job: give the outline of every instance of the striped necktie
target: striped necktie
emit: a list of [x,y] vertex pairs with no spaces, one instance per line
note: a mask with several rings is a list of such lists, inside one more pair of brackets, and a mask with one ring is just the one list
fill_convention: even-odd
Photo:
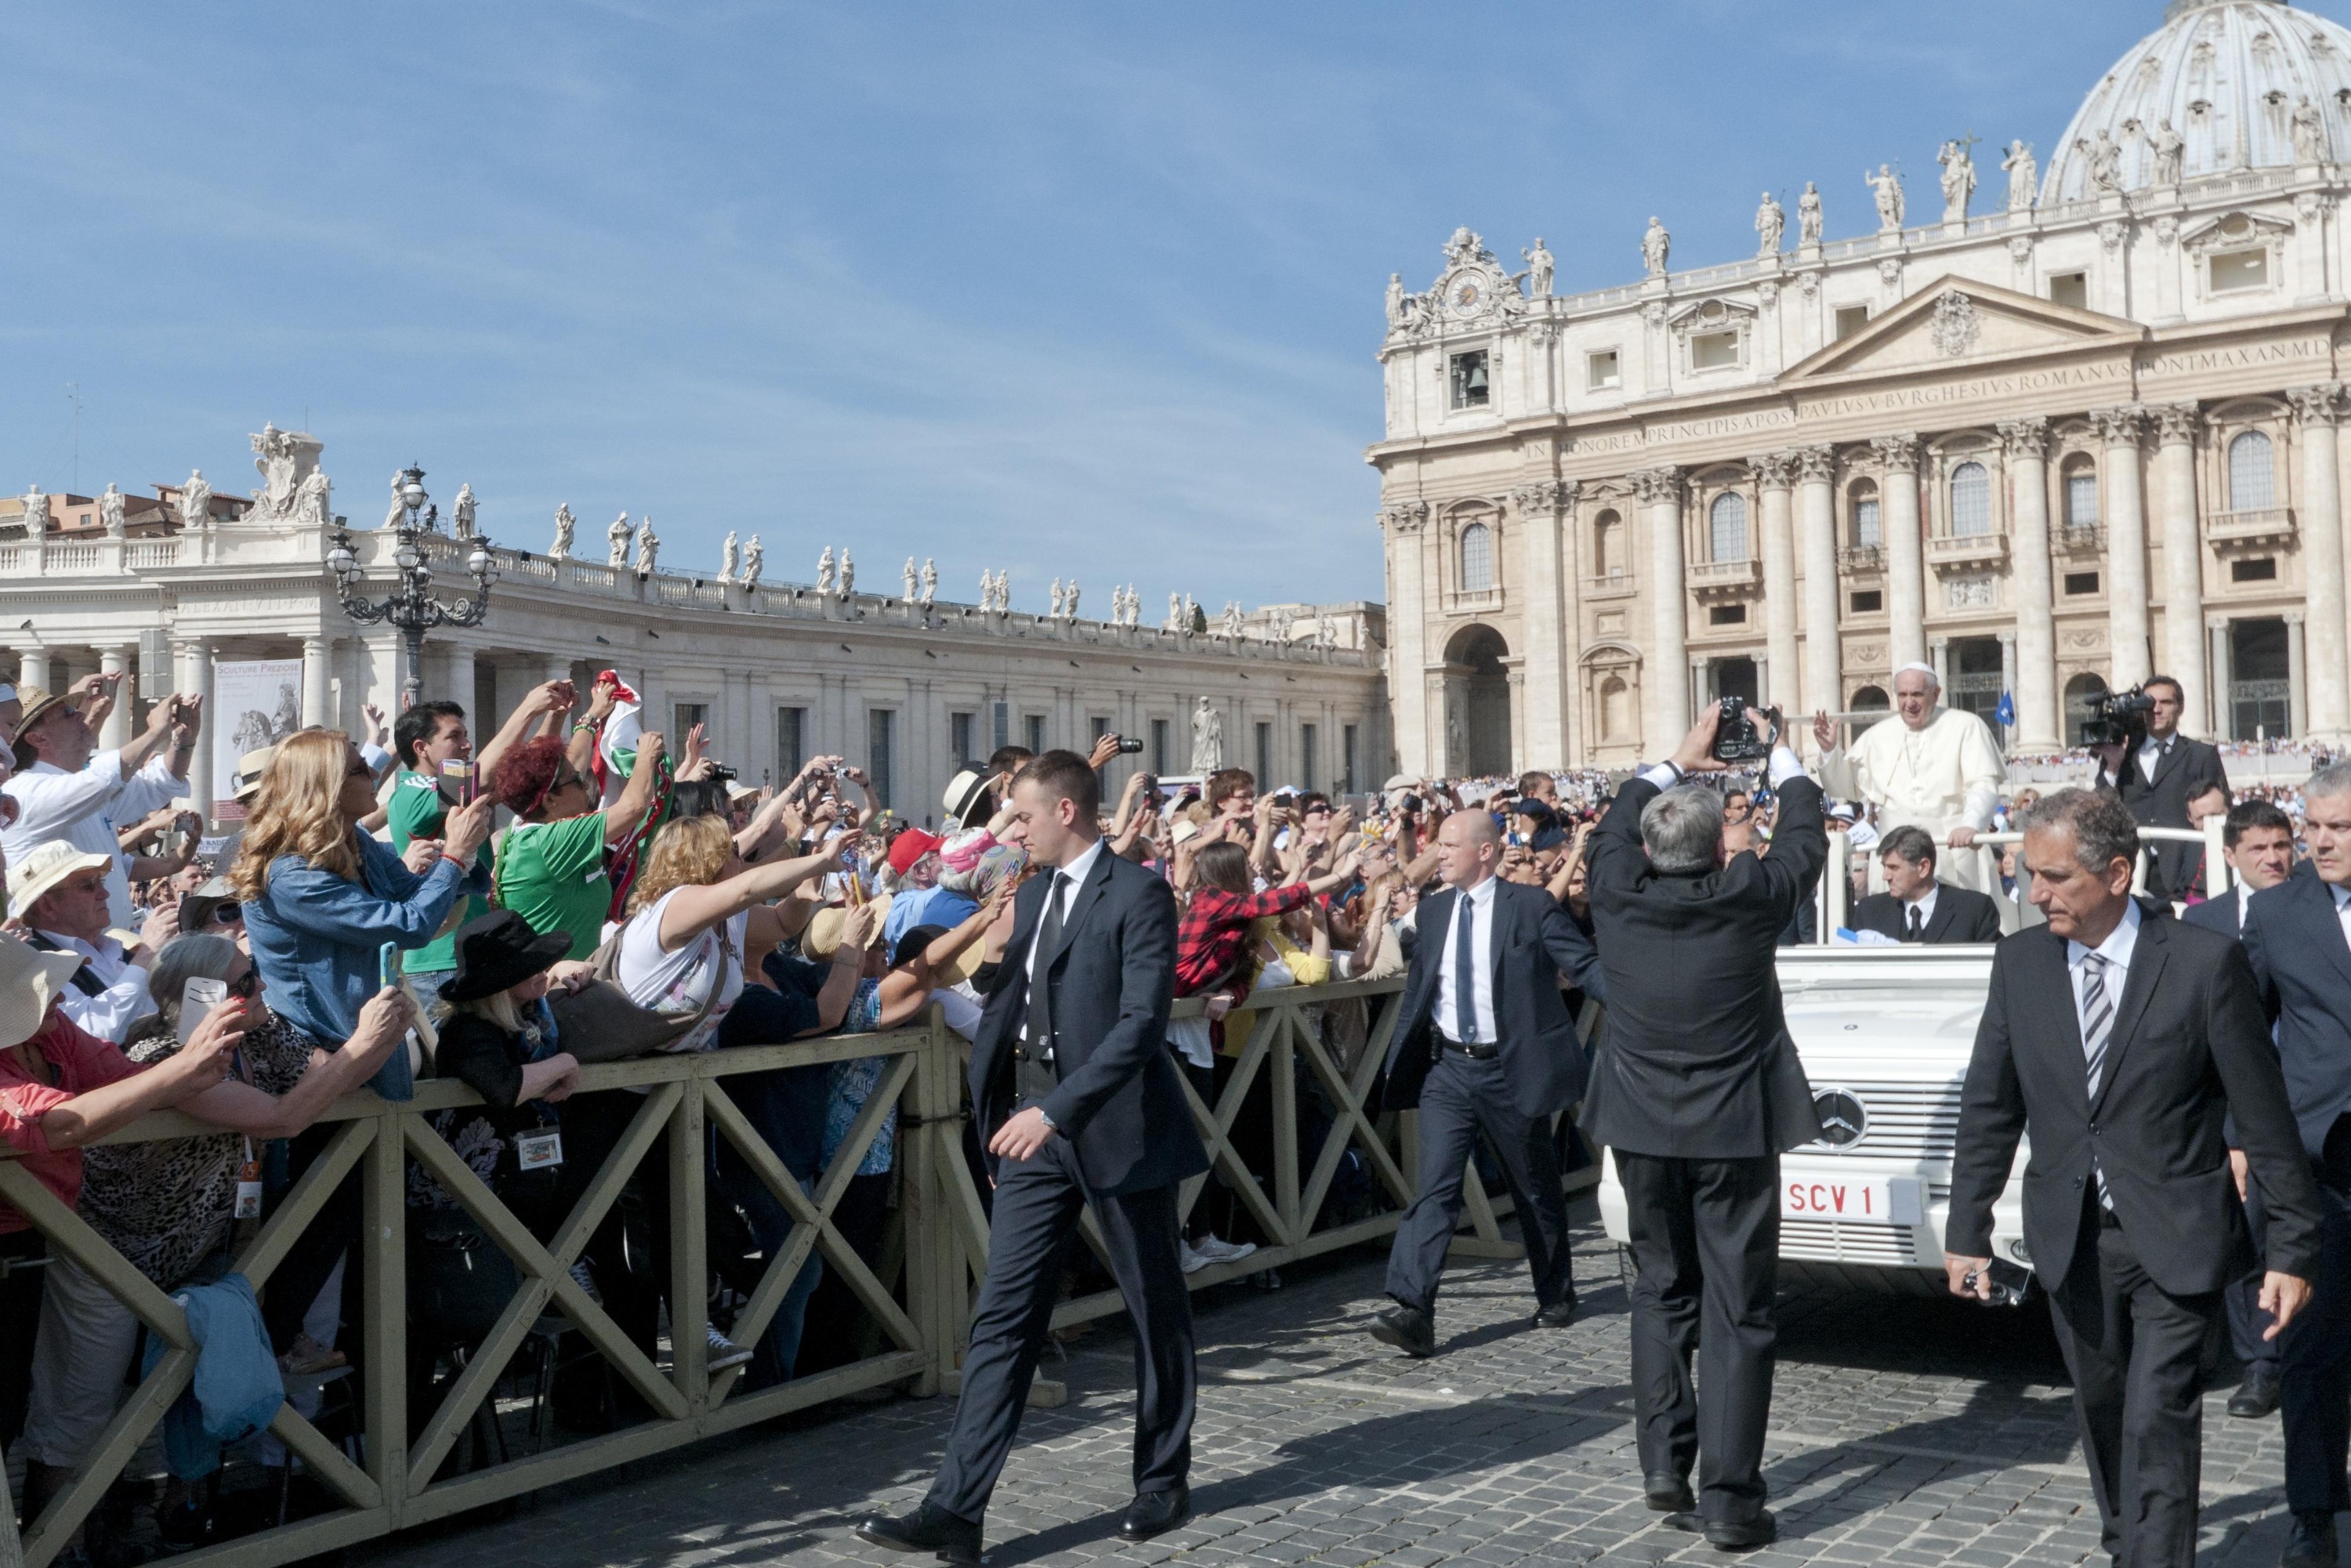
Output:
[[[2094,1103],[2100,1088],[2115,1017],[2115,1000],[2108,993],[2105,976],[2111,961],[2094,952],[2085,958],[2080,1008],[2088,1099]],[[2102,1169],[2097,1166],[2094,1154],[2093,1166],[2101,1206],[2109,1208],[2113,1207]]]

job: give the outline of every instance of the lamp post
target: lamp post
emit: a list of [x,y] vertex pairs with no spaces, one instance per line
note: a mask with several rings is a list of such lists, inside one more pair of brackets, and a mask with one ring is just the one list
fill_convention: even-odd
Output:
[[413,464],[400,475],[399,495],[403,507],[397,521],[393,560],[400,575],[395,590],[380,601],[366,598],[364,571],[358,561],[347,527],[339,522],[325,562],[335,575],[340,605],[351,619],[362,624],[387,622],[402,632],[406,655],[402,710],[412,707],[421,695],[421,659],[425,632],[439,626],[475,627],[485,619],[489,590],[498,574],[486,538],[475,537],[465,567],[475,585],[469,598],[454,602],[432,597],[433,574],[423,540],[426,535],[437,532],[437,511],[423,486],[423,471]]

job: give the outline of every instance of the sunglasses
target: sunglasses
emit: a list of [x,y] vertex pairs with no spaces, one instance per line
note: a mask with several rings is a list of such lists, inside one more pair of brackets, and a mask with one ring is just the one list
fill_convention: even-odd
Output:
[[241,904],[234,900],[215,905],[209,917],[214,925],[235,925],[242,921]]
[[248,1001],[254,998],[260,990],[262,982],[256,968],[249,968],[236,979],[226,984],[226,994],[236,998]]

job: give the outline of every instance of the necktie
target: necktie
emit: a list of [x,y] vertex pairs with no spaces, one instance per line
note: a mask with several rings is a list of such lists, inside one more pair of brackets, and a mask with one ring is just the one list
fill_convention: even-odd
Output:
[[1063,888],[1069,878],[1056,871],[1050,882],[1035,951],[1036,958],[1030,974],[1028,1015],[1028,1036],[1040,1054],[1050,1053],[1054,1030],[1050,969],[1063,930]]
[[1457,894],[1455,975],[1456,1039],[1463,1042],[1478,1041],[1475,988],[1478,981],[1474,938],[1475,904],[1467,894]]
[[[2105,984],[2105,973],[2110,961],[2094,952],[2085,959],[2081,1011],[2088,1098],[2094,1103],[2099,1091],[2116,1010]],[[2111,1209],[2112,1205],[2102,1169],[2097,1166],[2094,1155],[2094,1172],[2101,1205]]]
[[1914,904],[1908,906],[1907,941],[1919,943],[1924,941],[1923,927],[1919,906]]

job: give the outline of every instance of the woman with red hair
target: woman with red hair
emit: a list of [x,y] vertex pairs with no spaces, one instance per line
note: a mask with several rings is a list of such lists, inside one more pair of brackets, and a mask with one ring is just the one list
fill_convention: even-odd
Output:
[[518,819],[505,833],[496,862],[496,903],[516,913],[540,934],[562,932],[571,938],[569,958],[585,960],[598,948],[613,894],[605,866],[606,849],[626,843],[640,828],[655,799],[665,738],[648,731],[639,737],[634,768],[619,798],[608,810],[594,810],[594,791],[560,741],[547,736],[511,748],[500,761],[492,783],[495,795]]

